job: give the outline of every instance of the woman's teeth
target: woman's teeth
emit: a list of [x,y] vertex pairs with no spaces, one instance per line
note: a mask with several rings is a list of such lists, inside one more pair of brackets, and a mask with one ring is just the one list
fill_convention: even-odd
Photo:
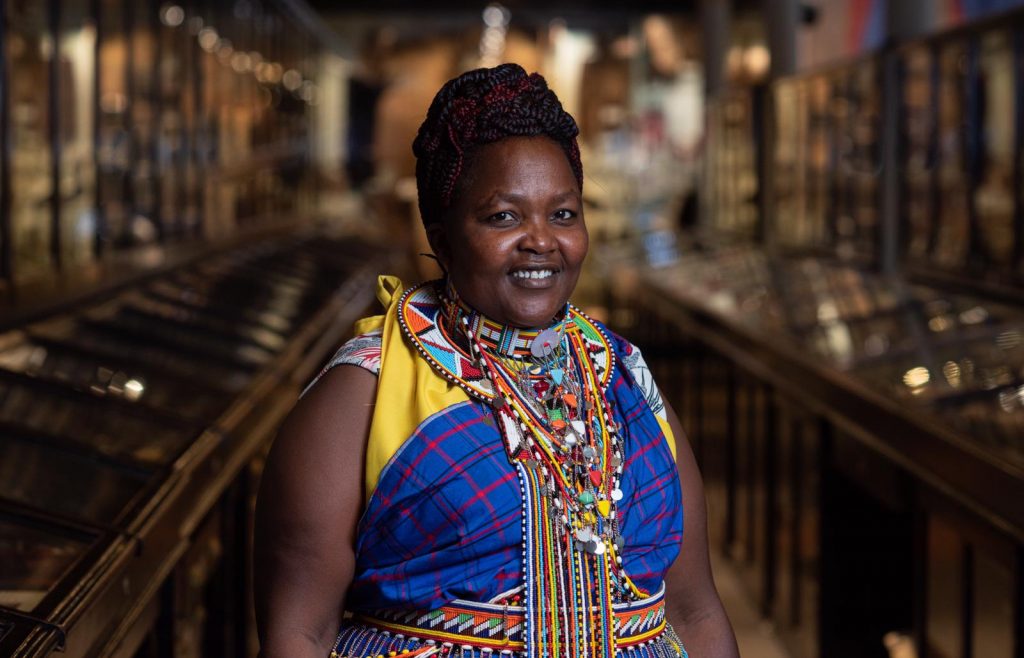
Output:
[[521,270],[513,272],[513,277],[521,279],[543,279],[552,276],[554,272],[551,270],[545,270],[529,271]]

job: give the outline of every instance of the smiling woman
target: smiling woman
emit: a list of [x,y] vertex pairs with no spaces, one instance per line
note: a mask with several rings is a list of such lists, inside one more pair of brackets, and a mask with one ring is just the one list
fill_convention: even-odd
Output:
[[[468,72],[446,84],[436,96],[414,145],[421,215],[446,278],[405,289],[393,278],[381,277],[378,295],[387,312],[357,324],[358,336],[343,347],[310,387],[282,429],[268,460],[258,506],[256,553],[257,608],[264,656],[417,656],[590,658],[687,656],[683,643],[702,658],[735,658],[735,640],[715,590],[708,563],[702,485],[689,447],[636,348],[569,303],[588,246],[576,125],[538,74],[528,75],[516,64]],[[664,575],[678,557],[683,575],[674,591],[675,629],[666,621]]]
[[472,159],[471,171],[461,183],[447,220],[428,226],[428,237],[452,284],[466,303],[497,322],[523,328],[546,327],[564,306],[576,284],[589,243],[584,222],[580,187],[561,148],[550,137],[511,137],[479,148]]

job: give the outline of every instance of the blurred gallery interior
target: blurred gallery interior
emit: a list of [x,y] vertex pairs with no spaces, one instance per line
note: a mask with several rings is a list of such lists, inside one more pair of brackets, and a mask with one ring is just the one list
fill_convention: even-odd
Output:
[[274,430],[311,377],[372,305],[374,276],[388,270],[410,280],[435,276],[417,216],[411,142],[432,96],[445,80],[467,69],[511,60],[543,73],[580,124],[591,254],[575,301],[640,346],[683,423],[704,473],[715,567],[747,658],[1024,658],[1024,14],[1021,2],[972,0],[644,0],[613,2],[328,0],[1,0],[0,5],[0,656],[255,656],[248,555],[256,484]]

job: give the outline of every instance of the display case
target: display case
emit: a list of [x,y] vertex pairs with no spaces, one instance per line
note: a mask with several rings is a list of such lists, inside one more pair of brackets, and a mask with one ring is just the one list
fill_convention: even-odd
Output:
[[[116,266],[153,246],[223,244],[242,233],[317,213],[315,195],[321,180],[311,169],[317,126],[310,115],[319,98],[318,82],[334,46],[289,17],[287,3],[243,3],[237,7],[207,0],[178,4],[119,0],[32,2],[5,0],[2,32],[4,123],[0,128],[4,156],[0,165],[0,269],[5,287],[40,289],[60,286],[82,268]],[[340,169],[342,163],[322,163]]]
[[881,250],[880,235],[882,201],[880,179],[882,169],[881,146],[881,115],[882,103],[881,58],[870,57],[858,63],[839,76],[841,95],[837,96],[834,110],[845,125],[838,138],[839,161],[837,187],[844,190],[846,201],[841,212],[834,211],[832,216],[835,246],[840,257],[854,255],[867,262],[877,262]]
[[157,73],[160,63],[156,34],[158,22],[153,2],[127,4],[129,55],[128,80],[129,97],[129,127],[132,147],[131,190],[132,207],[130,233],[133,245],[151,244],[161,239],[164,229],[160,212],[157,164],[158,150],[159,109],[157,93]]
[[11,261],[8,266],[12,279],[30,279],[48,271],[55,261],[54,246],[53,205],[55,182],[52,114],[55,108],[51,78],[54,53],[50,10],[53,4],[16,0],[5,0],[2,48],[5,52],[7,124],[0,127],[5,133],[8,152],[8,176],[10,199],[3,205],[10,214],[1,220],[8,224],[11,243],[8,251]]
[[926,46],[918,46],[907,50],[900,62],[900,88],[901,92],[900,139],[901,165],[899,183],[901,191],[900,200],[900,215],[905,218],[906,231],[902,239],[902,250],[909,259],[924,262],[933,248],[937,199],[934,177],[937,155],[934,136],[937,129],[936,104],[936,59],[931,49]]
[[132,244],[131,227],[132,189],[131,185],[132,141],[129,101],[129,76],[130,46],[128,28],[128,13],[123,0],[100,0],[97,28],[99,44],[96,76],[98,85],[96,158],[97,164],[98,230],[97,239],[99,252],[109,252],[114,246]]
[[907,46],[898,53],[904,88],[900,106],[902,160],[907,167],[900,181],[901,220],[905,236],[902,241],[906,262],[916,273],[1006,290],[1019,287],[1024,218],[1015,178],[1020,173],[1021,131],[1018,105],[1020,92],[1020,16],[1014,16],[976,28],[963,29]]
[[758,238],[762,229],[758,199],[761,187],[758,159],[760,103],[763,90],[759,88],[730,89],[708,103],[707,115],[705,192],[709,209],[712,213],[707,224],[715,231],[741,239],[751,240]]
[[968,186],[970,178],[967,147],[969,136],[967,92],[970,65],[968,44],[960,41],[944,44],[938,51],[937,114],[937,165],[936,169],[938,196],[935,244],[930,258],[938,266],[961,271],[966,269],[970,252],[970,199]]
[[[249,631],[244,559],[222,560],[223,554],[244,555],[252,512],[247,463],[267,451],[271,435],[301,389],[372,298],[372,279],[383,251],[354,237],[309,234],[277,235],[198,260],[0,334],[0,621],[12,624],[6,637],[0,638],[0,654],[43,655],[59,645],[70,655],[175,655],[239,654]],[[158,653],[145,652],[148,635]],[[155,594],[163,588],[174,594],[166,598]]]
[[881,56],[874,55],[837,68],[776,81],[772,87],[772,131],[769,138],[773,146],[773,168],[770,179],[771,221],[768,242],[784,250],[811,253],[829,253],[844,259],[877,262],[880,254],[881,190],[878,180],[881,164],[880,144],[882,93],[880,86]]
[[24,613],[32,613],[53,607],[52,594],[62,579],[70,574],[77,563],[81,562],[99,537],[84,531],[49,523],[16,512],[0,513],[0,603],[0,607]]
[[[644,273],[620,274],[613,266],[608,285],[621,307],[613,317],[645,319],[620,330],[656,336],[660,372],[682,372],[675,403],[707,479],[712,542],[739,565],[749,589],[795,655],[808,658],[882,655],[908,640],[920,657],[1016,656],[1022,648],[1024,517],[1016,501],[1024,498],[1024,198],[1020,193],[1024,144],[1024,12],[1018,9],[955,30],[889,46],[860,60],[773,80],[764,121],[771,162],[764,180],[765,241],[723,246],[690,234],[678,240],[686,249],[673,267],[629,266]],[[764,545],[763,527],[774,529]]]
[[62,0],[59,4],[59,19],[56,43],[56,89],[58,112],[57,147],[57,191],[60,262],[64,267],[75,268],[91,263],[97,255],[98,222],[96,158],[94,132],[95,128],[96,94],[95,77],[97,73],[96,50],[97,30],[87,4],[73,0]]
[[833,211],[832,193],[835,186],[830,179],[836,168],[835,146],[837,133],[841,130],[841,125],[834,122],[830,113],[833,87],[841,87],[841,80],[835,80],[823,75],[811,77],[803,81],[806,107],[806,139],[804,164],[805,196],[803,226],[797,229],[790,243],[820,246],[829,244],[831,240],[831,227],[830,216]]
[[1000,656],[1021,645],[1020,620],[1024,518],[1015,500],[1024,494],[1024,308],[967,292],[957,292],[820,256],[775,254],[758,246],[703,243],[669,267],[637,267],[626,260],[606,262],[613,316],[628,323],[616,327],[648,351],[654,373],[677,373],[663,391],[677,410],[701,467],[708,494],[711,542],[734,563],[764,616],[771,619],[794,656],[851,658],[882,652],[881,637],[909,633],[922,655],[966,657],[983,647]]
[[786,246],[805,244],[809,240],[806,216],[806,148],[805,137],[807,108],[806,89],[801,78],[776,82],[772,87],[772,171],[767,240]]

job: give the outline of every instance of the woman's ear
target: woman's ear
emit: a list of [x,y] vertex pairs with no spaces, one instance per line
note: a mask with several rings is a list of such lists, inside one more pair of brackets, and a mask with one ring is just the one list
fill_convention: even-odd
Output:
[[434,222],[426,227],[427,238],[431,248],[438,262],[446,274],[449,270],[451,261],[451,248],[444,222]]

